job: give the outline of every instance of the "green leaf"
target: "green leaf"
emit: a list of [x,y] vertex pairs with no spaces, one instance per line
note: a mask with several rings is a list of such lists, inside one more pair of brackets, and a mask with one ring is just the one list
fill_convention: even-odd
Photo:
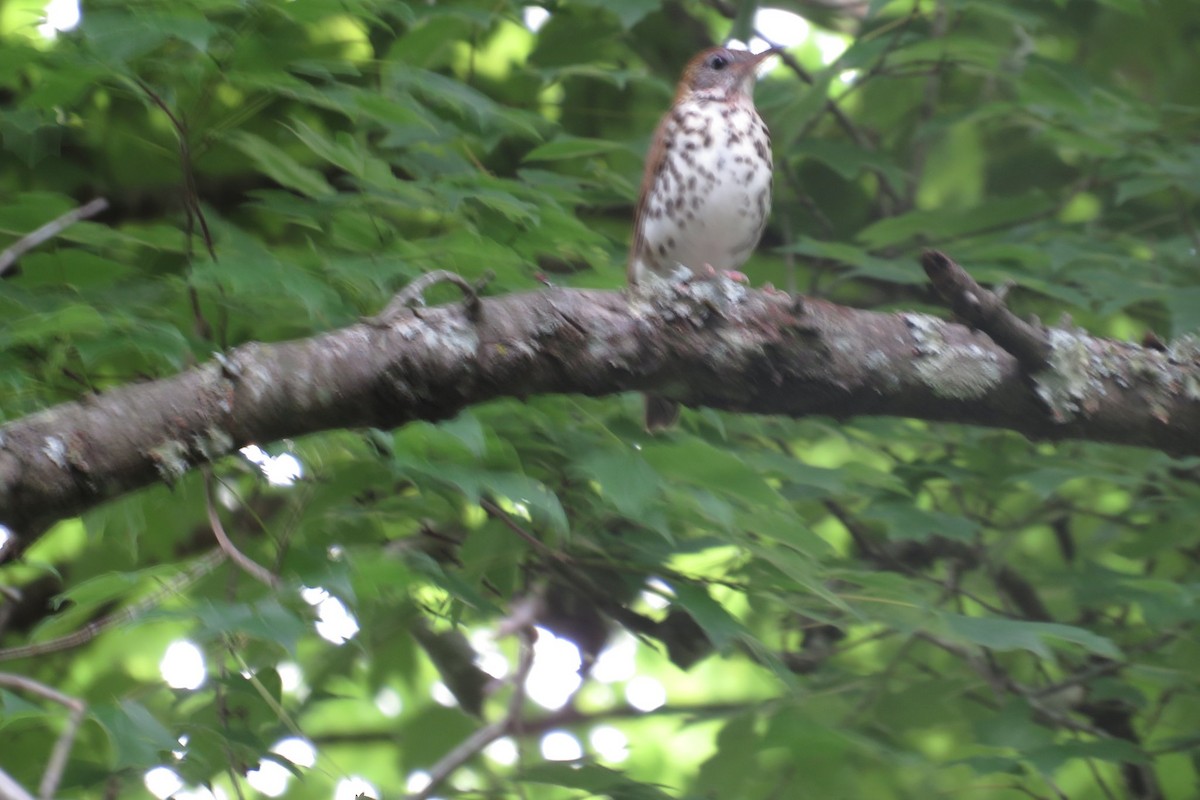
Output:
[[1145,8],[1143,0],[1098,0],[1099,3],[1106,6],[1136,17],[1145,17]]
[[413,713],[407,715],[395,729],[395,735],[403,739],[405,747],[396,751],[396,759],[409,770],[423,768],[443,757],[456,745],[469,737],[478,726],[478,721],[456,709],[440,707],[435,704],[429,704],[426,696],[425,703]]
[[[314,154],[356,176],[361,178],[370,159],[352,140],[344,140],[337,143],[331,142],[326,135],[317,131],[299,119],[290,120],[288,127]],[[376,160],[378,164],[385,166],[381,161]]]
[[222,257],[216,261],[199,261],[189,275],[192,286],[215,291],[229,301],[236,300],[251,304],[261,313],[285,311],[285,318],[299,308],[306,312],[290,320],[310,327],[314,319],[328,318],[343,313],[342,301],[320,277],[294,263],[288,264],[277,260],[268,252],[262,252],[252,247],[244,250],[234,243],[227,242]]
[[471,608],[492,614],[499,614],[500,610],[473,586],[463,579],[457,571],[447,571],[426,553],[412,553],[407,556],[407,562],[413,570],[427,577],[451,595]]
[[463,710],[477,717],[481,716],[486,686],[491,678],[474,663],[478,656],[463,633],[457,629],[437,631],[431,629],[418,619],[409,625],[409,630],[435,666],[444,683],[448,687]]
[[525,155],[524,162],[538,161],[574,160],[597,155],[602,155],[626,149],[618,143],[608,140],[560,135],[554,139],[535,148]]
[[47,713],[40,707],[7,690],[0,690],[0,729],[20,720],[31,719],[43,719]]
[[[29,108],[13,111],[7,110],[0,120],[0,137],[6,152],[17,155],[28,168],[35,167],[46,158],[56,156],[59,152],[64,127],[57,124],[48,110]],[[84,87],[81,83],[77,90],[82,91]]]
[[658,10],[662,3],[661,0],[580,0],[580,5],[590,6],[609,11],[617,17],[623,29],[627,31],[649,14]]
[[1115,764],[1146,764],[1150,762],[1145,753],[1133,743],[1119,739],[1106,739],[1091,741],[1076,741],[1053,744],[1043,747],[1023,750],[1022,756],[1044,775],[1051,775],[1073,759],[1094,759]]
[[732,643],[749,636],[749,631],[720,604],[713,599],[704,587],[683,583],[676,583],[672,588],[677,603],[685,609],[702,629],[719,651],[726,652]]
[[315,170],[300,164],[280,148],[259,136],[243,131],[233,131],[226,135],[226,141],[250,157],[263,173],[283,186],[311,198],[328,197],[335,193],[321,174]]
[[523,227],[536,225],[538,221],[538,208],[536,204],[520,199],[514,194],[499,188],[476,184],[460,193],[447,193],[447,198],[453,198],[455,202],[463,201],[481,205],[504,216],[508,220],[518,223]]
[[642,456],[635,452],[617,453],[601,452],[586,457],[576,463],[576,471],[595,480],[603,497],[627,517],[638,519],[645,513],[649,506],[660,494],[661,477],[646,461]]
[[748,2],[744,0],[735,6],[736,13],[729,28],[729,38],[737,39],[748,43],[757,33],[754,26],[754,20],[760,4],[755,1]]
[[109,9],[91,9],[84,15],[80,29],[92,52],[106,61],[121,63],[130,61],[163,45],[171,39],[186,42],[200,52],[205,52],[212,37],[217,34],[217,28],[195,9],[182,8],[166,12],[156,9],[143,8],[131,13],[124,10],[118,11]]
[[390,126],[413,127],[430,134],[437,132],[437,126],[429,118],[427,110],[410,95],[404,94],[387,96],[374,92],[356,92],[352,94],[354,109],[359,110],[370,118]]
[[309,629],[310,623],[282,605],[275,598],[250,604],[208,601],[193,611],[198,622],[197,635],[203,640],[220,640],[231,634],[240,634],[277,645],[287,652],[293,652],[297,642]]
[[985,716],[975,724],[975,737],[980,743],[994,747],[1022,750],[1027,748],[1050,744],[1053,740],[1053,734],[1046,728],[1034,720],[1032,711],[1027,702],[1020,698],[1011,698],[995,713]]
[[517,780],[529,783],[546,784],[558,787],[582,790],[594,795],[608,796],[617,800],[670,800],[671,796],[656,786],[635,781],[620,772],[598,765],[585,763],[580,764],[541,763],[518,772]]
[[698,780],[702,786],[713,791],[715,796],[737,797],[746,789],[746,764],[755,764],[763,746],[763,735],[758,727],[755,715],[743,712],[725,721],[716,737],[714,752],[701,766]]
[[165,727],[141,704],[132,700],[124,700],[115,705],[100,705],[89,709],[90,714],[104,729],[114,750],[111,766],[115,771],[129,768],[143,770],[162,763],[168,759],[171,751],[180,747],[177,738]]
[[918,508],[910,500],[898,499],[874,502],[863,513],[863,517],[884,524],[888,538],[895,540],[909,539],[923,540],[933,536],[938,536],[967,541],[971,540],[977,533],[979,527],[963,516]]
[[[557,496],[542,482],[522,474],[497,472],[450,465],[444,465],[429,473],[432,477],[455,486],[473,503],[477,503],[482,496],[491,495],[502,501],[508,501],[514,504],[518,515],[524,510],[531,514],[535,521],[548,525],[552,533],[565,537],[569,531],[567,516]],[[397,464],[405,464],[402,460]]]
[[860,231],[857,238],[869,248],[875,250],[912,241],[932,241],[1014,225],[1023,220],[1031,220],[1053,208],[1056,203],[1053,198],[1038,190],[1024,195],[990,200],[965,210],[946,209],[914,211],[881,220]]
[[23,345],[39,344],[49,339],[68,339],[74,336],[100,335],[110,328],[110,323],[95,308],[85,305],[67,305],[54,311],[28,316],[19,320],[12,320],[6,328],[0,331],[0,349]]
[[788,156],[807,156],[825,164],[847,180],[857,179],[865,171],[876,171],[881,173],[894,185],[899,186],[905,184],[906,176],[897,164],[885,155],[876,151],[870,151],[850,142],[839,140],[828,140],[810,139],[798,142],[788,152]]
[[465,410],[450,420],[438,423],[438,428],[461,442],[475,457],[482,457],[486,451],[486,435],[482,426],[475,415],[470,410]]
[[1161,298],[1171,315],[1171,336],[1178,336],[1200,330],[1200,287],[1188,286],[1186,287],[1175,287]]
[[1162,175],[1140,175],[1117,183],[1116,204],[1121,205],[1132,199],[1135,199],[1176,188],[1179,183],[1172,176]]
[[645,446],[643,452],[646,460],[658,473],[671,476],[676,480],[705,488],[719,495],[730,495],[745,503],[778,503],[782,498],[752,468],[735,455],[694,438],[688,438],[672,443],[656,441]]
[[949,632],[957,638],[989,649],[1001,651],[1026,650],[1042,658],[1051,659],[1053,655],[1048,643],[1067,643],[1081,647],[1088,652],[1108,658],[1121,658],[1121,651],[1111,640],[1079,627],[1057,623],[1035,622],[984,617],[971,617],[943,611],[939,616]]
[[978,775],[982,776],[1000,773],[1015,776],[1021,775],[1023,771],[1019,758],[998,756],[973,756],[951,762],[950,765],[956,765],[960,764],[968,766]]
[[776,249],[782,253],[795,253],[852,267],[846,274],[850,277],[863,277],[903,284],[923,284],[928,281],[919,265],[914,261],[907,263],[902,259],[884,259],[873,256],[866,249],[846,243],[821,241],[805,236],[799,236],[794,243]]
[[490,131],[519,134],[535,139],[539,139],[538,124],[532,114],[506,109],[481,92],[461,82],[440,74],[406,65],[389,65],[385,78],[389,93],[410,93],[421,98],[432,106],[452,111],[478,124],[483,131]]
[[70,587],[56,597],[55,604],[61,607],[59,613],[46,617],[36,629],[34,640],[42,641],[73,631],[95,617],[98,610],[126,597],[136,591],[177,574],[179,567],[172,565],[160,565],[133,572],[108,571]]
[[65,248],[52,253],[31,253],[22,258],[21,263],[25,271],[27,285],[51,284],[56,286],[69,285],[78,289],[85,289],[108,287],[134,275],[136,271],[125,263],[102,257],[78,248]]
[[831,607],[849,611],[847,603],[826,585],[828,576],[818,562],[793,548],[785,546],[766,547],[758,545],[750,545],[749,549],[762,563],[774,568],[788,580],[781,584],[789,589],[788,582],[818,597]]

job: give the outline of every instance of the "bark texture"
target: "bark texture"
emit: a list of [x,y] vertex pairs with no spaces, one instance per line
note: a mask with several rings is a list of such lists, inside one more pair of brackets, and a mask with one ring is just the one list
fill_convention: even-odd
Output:
[[1023,353],[1024,364],[981,332],[924,314],[865,312],[820,301],[713,282],[661,288],[642,298],[616,292],[555,289],[427,308],[397,310],[384,321],[358,324],[312,338],[275,344],[248,343],[178,376],[124,387],[41,412],[0,427],[0,521],[16,534],[7,556],[24,548],[50,524],[111,498],[157,481],[172,482],[194,467],[245,446],[335,428],[366,426],[392,428],[414,420],[438,420],[492,398],[550,393],[608,394],[646,389],[688,405],[776,415],[888,415],[1011,429],[1035,438],[1074,438],[1154,448],[1176,454],[1200,454],[1200,345],[1188,338],[1159,350],[1090,337],[1078,330],[1029,328],[1046,345],[1035,362]]

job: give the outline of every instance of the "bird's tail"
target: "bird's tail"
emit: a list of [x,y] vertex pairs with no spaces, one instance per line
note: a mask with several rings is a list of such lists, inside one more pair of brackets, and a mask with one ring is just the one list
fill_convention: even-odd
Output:
[[644,417],[646,431],[652,434],[673,427],[679,418],[680,408],[678,404],[673,401],[654,395],[644,395]]

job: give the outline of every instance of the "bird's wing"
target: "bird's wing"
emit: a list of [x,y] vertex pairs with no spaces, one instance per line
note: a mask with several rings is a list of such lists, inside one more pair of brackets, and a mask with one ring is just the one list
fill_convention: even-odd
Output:
[[627,266],[627,280],[630,285],[636,284],[638,276],[636,266],[645,245],[645,226],[646,216],[649,210],[649,198],[652,190],[666,166],[667,149],[665,143],[667,138],[663,135],[671,120],[672,111],[668,111],[657,125],[646,160],[634,217],[634,225]]

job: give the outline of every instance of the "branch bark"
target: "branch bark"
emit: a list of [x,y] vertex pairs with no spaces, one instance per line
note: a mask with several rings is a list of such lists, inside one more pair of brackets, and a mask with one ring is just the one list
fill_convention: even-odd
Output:
[[29,416],[0,427],[0,521],[18,535],[9,558],[55,521],[155,481],[174,482],[191,469],[253,443],[354,426],[396,427],[415,420],[440,420],[490,399],[548,393],[578,393],[595,396],[645,389],[692,406],[795,417],[884,415],[1012,429],[1035,439],[1073,438],[1154,448],[1176,454],[1200,454],[1200,342],[1186,337],[1162,351],[1089,336],[1080,330],[1053,327],[1045,332],[1046,356],[1032,375],[1014,356],[980,332],[924,314],[869,312],[775,292],[747,291],[722,282],[697,282],[636,297],[609,291],[555,289],[483,299],[469,310],[462,304],[400,310],[384,324],[357,324],[308,339],[274,344],[248,343],[178,376],[125,386]]
[[1032,374],[1045,369],[1049,364],[1051,346],[1045,333],[1033,324],[1021,320],[1007,308],[999,295],[982,287],[960,266],[942,253],[935,251],[928,251],[922,255],[922,265],[936,291],[962,321],[988,335],[992,340],[1014,356],[1026,371]]

